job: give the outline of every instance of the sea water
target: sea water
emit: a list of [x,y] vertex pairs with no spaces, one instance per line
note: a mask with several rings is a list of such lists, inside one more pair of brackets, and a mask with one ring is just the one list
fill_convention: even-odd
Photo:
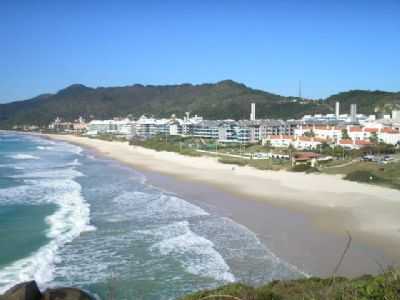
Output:
[[256,235],[245,227],[204,207],[189,202],[173,194],[148,184],[144,175],[137,171],[110,160],[98,156],[77,146],[48,140],[34,136],[2,132],[0,136],[0,293],[18,282],[35,279],[41,288],[57,286],[76,286],[87,290],[103,299],[111,294],[117,299],[174,299],[191,292],[234,282],[259,283],[274,279],[303,276],[300,270],[281,260],[257,239]]

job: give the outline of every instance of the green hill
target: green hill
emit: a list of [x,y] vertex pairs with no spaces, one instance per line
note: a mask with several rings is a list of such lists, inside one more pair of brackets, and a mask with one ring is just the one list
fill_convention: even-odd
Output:
[[295,97],[286,97],[251,88],[231,80],[226,80],[213,84],[206,84],[196,85],[188,84],[159,86],[151,85],[136,85],[120,87],[104,87],[92,88],[77,84],[68,87],[54,94],[45,94],[28,100],[9,103],[0,105],[0,128],[7,128],[19,124],[46,125],[58,116],[66,120],[75,120],[79,115],[88,119],[95,118],[105,119],[114,117],[131,115],[137,117],[143,114],[150,114],[156,117],[169,117],[172,113],[181,116],[187,111],[197,114],[209,119],[223,119],[227,118],[238,119],[249,118],[251,102],[255,102],[257,106],[257,118],[298,118],[305,114],[324,113],[333,112],[334,102],[338,100],[342,102],[342,111],[348,110],[350,103],[358,103],[359,111],[365,113],[373,113],[375,109],[388,110],[396,103],[400,103],[400,93],[360,91],[352,91],[333,95],[325,100],[316,101],[310,100],[298,102]]
[[122,87],[96,88],[91,88],[81,85],[73,85],[52,95],[44,95],[28,100],[9,103],[0,105],[0,127],[7,127],[17,124],[28,124],[45,125],[58,116],[70,121],[81,115],[87,118],[109,118],[117,116],[126,116],[130,114],[137,117],[143,114],[152,114],[157,117],[169,117],[172,113],[181,116],[187,111],[212,119],[233,118],[233,119],[248,118],[250,113],[250,102],[255,102],[257,106],[257,116],[265,118],[287,118],[300,116],[304,113],[311,113],[320,108],[320,104],[312,102],[307,104],[292,103],[293,98],[285,97],[259,90],[252,89],[242,84],[228,80],[212,84],[193,85],[189,84],[161,86],[144,85],[135,85]]
[[341,104],[341,111],[345,112],[349,112],[351,103],[356,103],[358,107],[357,109],[359,113],[369,114],[378,113],[390,113],[394,109],[400,109],[400,92],[395,93],[380,91],[353,90],[345,92],[340,93],[331,96],[326,99],[329,104],[333,107],[336,101],[339,101]]

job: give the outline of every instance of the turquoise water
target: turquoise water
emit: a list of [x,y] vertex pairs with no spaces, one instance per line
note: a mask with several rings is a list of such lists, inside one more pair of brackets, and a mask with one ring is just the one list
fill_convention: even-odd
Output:
[[174,299],[187,293],[236,281],[256,283],[271,279],[296,277],[301,274],[296,268],[282,261],[264,246],[251,231],[227,218],[220,216],[210,208],[195,205],[171,193],[148,184],[143,174],[112,161],[98,157],[76,146],[46,140],[30,136],[2,133],[0,139],[0,292],[22,280],[37,280],[41,288],[64,285],[81,287],[104,298],[112,285],[119,299]]
[[56,208],[52,205],[33,206],[25,205],[7,205],[1,207],[0,214],[0,242],[1,248],[0,265],[0,269],[5,266],[11,261],[15,261],[28,256],[34,251],[49,242],[49,240],[45,234],[47,227],[45,220],[46,216],[53,214]]

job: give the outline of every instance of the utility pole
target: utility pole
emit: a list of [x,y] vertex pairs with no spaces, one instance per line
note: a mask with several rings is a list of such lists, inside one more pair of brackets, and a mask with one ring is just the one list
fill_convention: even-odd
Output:
[[299,81],[299,91],[298,89],[299,95],[299,100],[302,100],[302,83],[300,79]]

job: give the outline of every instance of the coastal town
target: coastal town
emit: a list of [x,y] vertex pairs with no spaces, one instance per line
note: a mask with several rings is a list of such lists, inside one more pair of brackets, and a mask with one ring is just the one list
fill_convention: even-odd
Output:
[[0,4],[1,29],[0,74],[0,300],[400,300],[400,38],[400,0],[364,1],[174,1],[22,1],[2,0]]
[[[161,118],[149,117],[144,115],[137,119],[130,117],[124,118],[118,117],[108,120],[102,120],[94,119],[87,122],[81,117],[73,122],[67,122],[58,117],[44,130],[56,133],[67,133],[92,137],[102,137],[106,136],[128,140],[148,140],[158,136],[162,139],[173,141],[172,137],[194,138],[201,142],[196,146],[198,151],[202,151],[210,149],[217,150],[219,144],[221,149],[225,146],[232,148],[233,144],[241,148],[239,157],[247,158],[243,150],[246,146],[261,145],[276,149],[292,149],[303,153],[298,161],[305,160],[309,162],[315,156],[304,153],[308,151],[321,153],[323,149],[342,149],[342,152],[370,148],[377,144],[387,145],[392,149],[398,148],[400,144],[400,111],[394,110],[389,114],[366,115],[357,113],[357,104],[351,104],[349,113],[342,113],[340,109],[340,102],[336,102],[334,114],[326,114],[306,115],[299,119],[284,120],[278,119],[257,119],[256,114],[256,104],[251,102],[251,112],[248,120],[207,120],[197,115],[192,116],[188,111],[182,119],[174,115],[169,118]],[[275,156],[279,158],[290,158],[285,151],[272,151],[266,152],[258,151],[251,157],[257,159],[267,159]],[[13,128],[32,131],[44,129],[26,125]],[[208,148],[199,146],[209,145]]]
[[[81,117],[73,122],[67,122],[57,118],[45,128],[51,131],[61,133],[69,133],[90,136],[97,136],[106,134],[128,139],[136,138],[143,139],[148,139],[158,135],[165,136],[173,136],[194,137],[214,140],[221,144],[228,143],[234,143],[247,145],[254,144],[270,145],[274,147],[292,147],[299,150],[309,150],[316,149],[323,144],[341,146],[347,149],[359,149],[377,142],[396,146],[400,146],[400,110],[393,110],[391,114],[370,115],[358,114],[356,104],[352,104],[350,113],[341,114],[340,103],[336,101],[335,114],[326,114],[306,115],[297,120],[263,119],[256,119],[256,104],[251,102],[251,112],[249,120],[207,120],[197,115],[191,116],[189,112],[182,118],[173,115],[169,118],[160,118],[148,117],[144,115],[137,119],[116,117],[109,120],[92,120],[87,122]],[[36,126],[15,126],[14,129],[41,130]]]

